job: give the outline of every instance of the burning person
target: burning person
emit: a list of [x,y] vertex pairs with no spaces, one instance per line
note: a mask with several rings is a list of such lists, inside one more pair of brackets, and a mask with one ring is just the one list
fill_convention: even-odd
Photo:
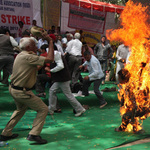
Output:
[[136,133],[142,130],[142,120],[146,119],[150,114],[150,64],[150,42],[149,38],[150,36],[149,15],[148,10],[149,12],[149,6],[144,6],[140,3],[134,3],[130,0],[126,4],[126,5],[120,17],[120,28],[113,30],[107,30],[106,33],[107,36],[110,41],[119,41],[127,45],[131,48],[129,59],[128,59],[130,63],[127,63],[125,66],[126,72],[123,68],[122,73],[124,77],[125,75],[125,79],[121,78],[122,77],[120,74],[120,78],[123,79],[119,93],[118,98],[121,103],[120,111],[122,118],[122,123],[120,127],[114,130],[117,131],[125,131],[130,132],[132,131]]
[[[145,131],[142,128],[141,124],[139,123],[139,119],[142,120],[146,118],[144,116],[150,112],[150,108],[148,107],[138,106],[136,101],[136,97],[132,88],[130,87],[134,86],[133,84],[129,83],[130,78],[130,74],[128,70],[126,69],[121,69],[118,73],[118,79],[120,83],[121,84],[125,84],[126,86],[126,88],[124,88],[125,92],[121,95],[121,109],[126,109],[126,111],[122,116],[122,124],[117,128],[115,128],[116,133],[117,132],[124,131],[129,131],[133,130],[134,133],[142,133]],[[141,89],[137,90],[139,92],[139,96],[140,94],[144,94],[145,100],[146,102],[148,99],[149,90],[148,89],[144,90],[139,90]],[[143,68],[144,68],[146,64],[143,63],[141,66]],[[127,128],[130,128],[130,130],[127,130]],[[141,105],[143,105],[142,102]],[[141,71],[142,73],[142,70]]]

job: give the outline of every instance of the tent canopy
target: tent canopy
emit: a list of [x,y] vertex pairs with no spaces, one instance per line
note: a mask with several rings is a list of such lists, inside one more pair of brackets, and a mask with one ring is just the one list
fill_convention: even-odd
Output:
[[119,14],[123,11],[124,7],[125,6],[122,6],[111,4],[98,1],[90,0],[63,0],[63,2],[71,3],[72,4],[76,5],[80,7],[87,8],[92,10],[92,9],[101,11],[110,12],[115,12]]

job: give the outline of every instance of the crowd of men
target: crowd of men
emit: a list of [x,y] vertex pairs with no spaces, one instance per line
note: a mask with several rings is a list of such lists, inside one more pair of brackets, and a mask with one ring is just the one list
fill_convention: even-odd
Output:
[[[75,116],[77,117],[83,114],[86,110],[73,95],[72,93],[75,86],[79,81],[82,83],[82,95],[87,96],[89,95],[89,87],[93,82],[94,88],[94,92],[100,102],[100,109],[107,105],[107,103],[104,98],[99,89],[101,83],[105,84],[106,73],[108,69],[108,65],[111,67],[116,64],[118,65],[114,74],[116,73],[116,80],[119,84],[117,72],[123,68],[129,53],[128,47],[122,44],[118,47],[117,51],[108,43],[106,37],[102,36],[100,41],[93,49],[88,46],[85,41],[81,42],[82,35],[79,33],[74,34],[67,32],[63,38],[60,34],[59,27],[56,31],[54,26],[47,32],[41,31],[41,38],[34,37],[34,33],[31,34],[30,29],[24,29],[22,22],[19,22],[19,28],[16,40],[11,36],[9,30],[0,29],[0,71],[3,71],[3,79],[1,79],[1,83],[8,84],[8,76],[11,75],[10,80],[9,91],[15,102],[17,108],[12,115],[1,135],[1,140],[4,141],[18,137],[18,134],[13,134],[12,131],[14,127],[23,116],[28,107],[38,112],[37,115],[33,122],[33,126],[32,129],[27,137],[27,140],[37,142],[43,144],[47,143],[47,140],[41,138],[40,134],[44,124],[45,119],[48,113],[52,115],[56,112],[62,112],[58,101],[57,94],[60,88],[75,111]],[[46,105],[39,97],[46,97],[45,87],[50,86],[48,98],[49,106]],[[89,71],[89,75],[82,78],[81,71]],[[35,96],[32,91],[33,86],[37,93]],[[107,61],[111,58],[112,61],[116,60],[114,64]],[[36,26],[36,20],[33,21],[33,26]],[[114,75],[109,79],[114,81]]]

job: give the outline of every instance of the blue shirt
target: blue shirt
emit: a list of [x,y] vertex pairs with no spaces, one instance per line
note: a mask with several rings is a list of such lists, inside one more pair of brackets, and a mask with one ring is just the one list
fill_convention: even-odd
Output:
[[89,77],[90,82],[91,81],[99,79],[101,79],[104,75],[103,71],[102,71],[100,63],[98,59],[93,55],[91,55],[91,57],[90,61],[85,61],[83,64],[83,66],[87,66],[87,68],[89,71],[89,76],[88,74]]

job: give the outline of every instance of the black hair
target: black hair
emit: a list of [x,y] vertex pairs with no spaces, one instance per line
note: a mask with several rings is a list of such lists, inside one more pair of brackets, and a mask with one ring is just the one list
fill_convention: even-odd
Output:
[[45,52],[47,47],[48,49],[48,44],[44,44],[39,48],[41,49],[45,49]]
[[52,27],[51,25],[51,29],[56,27],[54,26],[54,24]]
[[18,25],[20,22],[23,26],[25,24],[21,21],[18,21]]
[[66,31],[65,34],[68,34],[70,32]]
[[85,41],[82,42],[83,46],[84,45],[88,43]]
[[10,30],[5,28],[2,30],[4,30],[4,34],[6,34],[8,32],[10,36]]
[[27,29],[26,29],[22,32],[22,36],[26,35],[30,36],[30,31]]
[[89,51],[85,51],[84,54],[84,56],[89,55],[91,55],[91,52]]
[[128,82],[129,81],[130,75],[129,71],[126,69],[122,68],[118,73],[118,74],[122,80]]

